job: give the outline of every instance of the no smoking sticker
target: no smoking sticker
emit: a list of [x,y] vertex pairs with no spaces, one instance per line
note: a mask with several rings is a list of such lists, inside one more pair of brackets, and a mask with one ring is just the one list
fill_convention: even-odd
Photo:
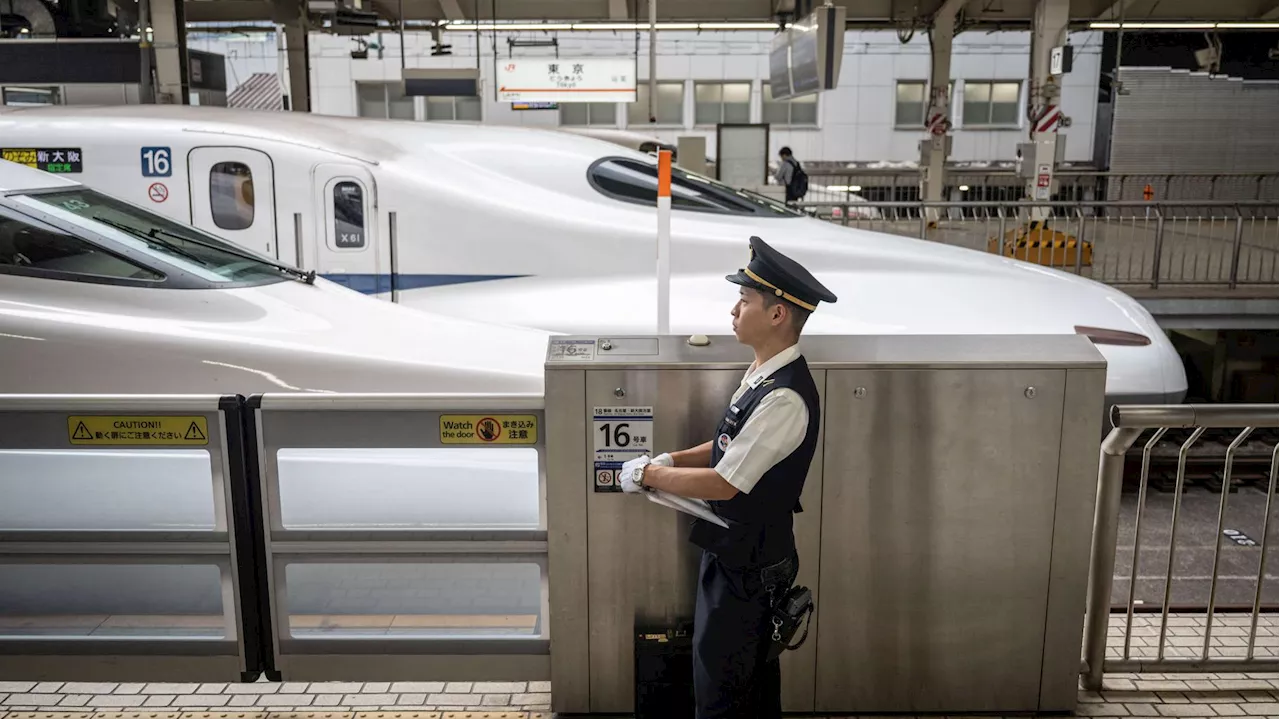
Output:
[[148,189],[148,196],[153,202],[160,203],[165,202],[169,195],[168,187],[159,181],[150,185]]

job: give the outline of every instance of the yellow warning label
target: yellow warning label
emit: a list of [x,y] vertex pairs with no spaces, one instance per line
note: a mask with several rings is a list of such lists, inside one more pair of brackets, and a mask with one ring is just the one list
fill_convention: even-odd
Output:
[[533,415],[442,415],[440,419],[440,441],[445,444],[533,444],[537,442],[537,418]]
[[209,437],[207,419],[202,416],[69,416],[68,421],[68,434],[70,442],[74,445],[118,446],[123,445],[208,445]]

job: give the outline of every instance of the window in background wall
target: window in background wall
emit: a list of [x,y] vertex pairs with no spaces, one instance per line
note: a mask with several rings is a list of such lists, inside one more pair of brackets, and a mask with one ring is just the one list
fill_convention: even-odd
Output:
[[694,87],[695,93],[695,125],[714,125],[720,123],[746,123],[750,121],[750,106],[751,82],[722,83],[696,82]]
[[762,84],[763,95],[762,114],[763,122],[774,125],[805,126],[817,126],[817,92],[790,100],[775,101],[772,96],[770,83],[766,80]]
[[609,103],[596,102],[592,103],[561,103],[559,108],[560,116],[560,124],[564,126],[601,126],[616,127],[616,103]]
[[415,116],[413,98],[403,94],[400,83],[357,82],[357,111],[359,117],[372,118],[413,120]]
[[963,122],[966,127],[1019,127],[1018,110],[1021,81],[997,82],[975,81],[966,81],[964,88],[963,113]]
[[61,104],[60,89],[56,87],[4,87],[3,92],[3,104],[9,106],[33,106]]
[[477,122],[481,120],[481,103],[478,97],[426,97],[426,121],[473,121]]
[[[927,107],[928,81],[898,81],[896,88],[895,117],[895,127],[902,129],[919,129],[924,126]],[[948,83],[948,97],[952,95],[954,80]],[[952,109],[950,115],[953,120],[955,115]]]
[[[657,86],[657,100],[656,125],[684,125],[683,117],[684,82],[666,82],[658,81]],[[649,124],[649,85],[647,81],[640,81],[637,85],[637,101],[628,106],[627,126],[643,126]]]

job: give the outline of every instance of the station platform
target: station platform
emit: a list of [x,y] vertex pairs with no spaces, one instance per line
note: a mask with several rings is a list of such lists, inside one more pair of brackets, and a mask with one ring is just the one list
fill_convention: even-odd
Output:
[[[0,689],[24,689],[9,695],[6,700],[53,702],[52,706],[0,706],[0,719],[553,719],[548,692],[535,690],[551,689],[546,682],[412,683],[365,683],[145,684],[0,682]],[[1277,674],[1150,674],[1110,674],[1102,692],[1080,692],[1076,716],[1127,717],[1261,717],[1275,719],[1277,702]]]
[[[552,719],[550,681],[464,682],[367,682],[143,683],[5,681],[0,677],[0,719]],[[1103,692],[1080,691],[1076,716],[1139,717],[1276,717],[1280,673],[1167,673],[1105,674]],[[1203,640],[1205,620],[1203,613],[1172,613],[1167,630],[1166,657],[1198,656]],[[1213,658],[1242,657],[1251,619],[1247,612],[1216,615],[1210,649]],[[1132,658],[1155,658],[1161,621],[1160,614],[1137,614],[1133,620]],[[1279,658],[1280,614],[1269,613],[1259,616],[1257,656]],[[1126,618],[1122,613],[1111,615],[1108,657],[1120,659]]]

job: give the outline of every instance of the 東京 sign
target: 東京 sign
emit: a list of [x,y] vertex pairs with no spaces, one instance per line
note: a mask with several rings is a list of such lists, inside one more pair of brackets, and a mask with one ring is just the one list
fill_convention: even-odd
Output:
[[498,85],[499,101],[510,102],[634,102],[636,98],[636,81],[634,60],[630,59],[511,59],[498,64]]

